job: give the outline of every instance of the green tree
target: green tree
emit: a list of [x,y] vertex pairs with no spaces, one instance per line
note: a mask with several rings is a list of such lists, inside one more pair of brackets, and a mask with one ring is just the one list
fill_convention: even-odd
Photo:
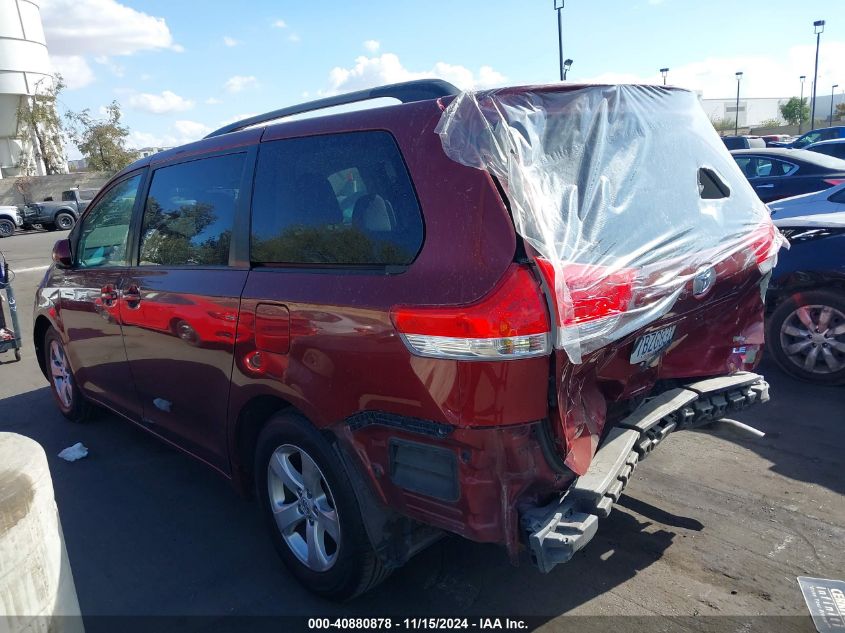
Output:
[[21,155],[17,165],[24,177],[34,175],[36,161],[42,160],[47,174],[55,174],[62,173],[65,163],[62,138],[62,124],[56,108],[57,98],[65,85],[60,74],[54,77],[43,79],[36,83],[33,95],[22,98],[17,113],[18,128],[17,132],[18,138],[31,142],[24,144],[25,150]]
[[126,140],[129,134],[128,128],[121,123],[121,110],[118,102],[114,100],[105,110],[105,119],[95,119],[87,108],[78,113],[68,112],[66,116],[70,125],[70,138],[87,160],[88,166],[91,170],[112,173],[119,171],[136,159],[137,153],[126,147]]
[[735,128],[736,123],[736,119],[732,117],[724,117],[722,118],[711,118],[711,123],[718,132],[723,132],[730,131],[732,132]]
[[801,121],[807,121],[810,116],[810,111],[807,98],[801,99],[797,97],[792,97],[785,103],[780,105],[779,108],[781,115],[786,122],[791,125],[797,125]]
[[834,112],[835,117],[840,119],[845,117],[845,102],[836,105]]

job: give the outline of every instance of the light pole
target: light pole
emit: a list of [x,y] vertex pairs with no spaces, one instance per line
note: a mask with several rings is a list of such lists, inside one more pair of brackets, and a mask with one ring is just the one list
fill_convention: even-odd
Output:
[[564,7],[564,0],[554,0],[554,8],[557,12],[557,13],[559,48],[559,59],[560,79],[562,82],[565,78],[565,74],[563,54],[562,45],[563,47],[562,36],[562,11]]
[[799,110],[799,124],[798,133],[800,136],[802,132],[803,112],[803,92],[804,84],[806,77],[803,75],[799,77],[801,85],[800,91]]
[[664,68],[659,69],[663,79],[663,85],[665,86],[667,83],[667,76],[669,69],[668,67]]
[[738,71],[740,72],[736,72],[737,86],[736,108],[735,131],[735,136],[739,135],[738,134],[738,126],[739,108],[740,86],[741,79],[743,75],[743,71]]
[[825,21],[823,20],[818,20],[813,23],[814,27],[814,31],[817,37],[814,76],[812,94],[811,120],[810,122],[812,131],[815,124],[816,89],[818,70],[819,47],[820,43],[820,34],[824,31]]
[[563,68],[563,80],[565,81],[567,78],[567,74],[571,67],[573,63],[573,59],[567,59],[564,61]]
[[834,102],[835,88],[838,87],[838,84],[834,84],[832,87],[831,94],[830,114],[829,119],[829,126],[832,126],[833,116]]

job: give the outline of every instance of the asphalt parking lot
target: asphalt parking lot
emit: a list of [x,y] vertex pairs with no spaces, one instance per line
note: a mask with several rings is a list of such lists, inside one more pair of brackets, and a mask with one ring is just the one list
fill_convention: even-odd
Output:
[[[751,440],[726,431],[674,433],[639,469],[619,505],[601,525],[596,539],[570,563],[542,576],[528,564],[512,568],[500,548],[449,538],[426,550],[374,591],[349,604],[337,606],[311,596],[283,569],[263,531],[254,502],[240,498],[222,477],[106,412],[86,425],[71,425],[60,416],[36,363],[30,338],[32,296],[49,260],[52,242],[63,234],[35,232],[0,240],[0,248],[18,272],[14,284],[25,341],[22,361],[14,364],[12,354],[0,355],[0,428],[34,438],[46,449],[81,608],[86,616],[127,615],[193,616],[258,615],[417,615],[532,616],[547,630],[603,630],[602,620],[577,616],[634,616],[618,631],[725,630],[814,631],[795,578],[799,575],[845,579],[845,389],[819,387],[792,381],[765,360],[761,369],[772,385],[772,401],[736,417],[767,432],[765,439]],[[68,464],[55,456],[61,449],[81,441],[91,450],[87,459]],[[190,620],[174,620],[173,630],[191,630]],[[89,631],[98,629],[97,619],[85,623]]]

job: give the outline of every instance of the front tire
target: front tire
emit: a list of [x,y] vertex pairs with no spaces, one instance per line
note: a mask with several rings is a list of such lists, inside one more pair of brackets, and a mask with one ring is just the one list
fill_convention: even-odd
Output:
[[327,440],[301,415],[288,411],[275,414],[261,432],[257,441],[255,465],[255,483],[260,505],[276,549],[289,571],[309,590],[323,597],[335,600],[346,600],[365,592],[383,580],[388,572],[374,551],[366,534],[355,494],[344,467]]
[[69,362],[64,346],[56,330],[51,327],[47,331],[44,339],[45,361],[48,378],[55,401],[61,413],[69,420],[77,423],[86,421],[90,417],[91,407],[79,389]]
[[0,238],[11,237],[14,233],[16,228],[14,223],[10,220],[3,218],[5,219],[0,219]]
[[845,383],[845,297],[841,293],[825,290],[812,290],[794,294],[782,302],[772,314],[767,323],[767,344],[774,359],[785,372],[801,380],[830,385]]

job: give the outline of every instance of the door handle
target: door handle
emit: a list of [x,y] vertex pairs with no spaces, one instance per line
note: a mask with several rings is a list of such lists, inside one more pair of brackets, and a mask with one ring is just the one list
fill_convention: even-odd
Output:
[[123,291],[123,298],[129,308],[136,308],[139,306],[141,299],[141,294],[138,286],[133,284]]
[[101,287],[101,293],[100,297],[102,302],[104,306],[109,307],[113,305],[118,298],[118,293],[111,284]]
[[770,184],[755,185],[755,188],[762,189],[769,189],[774,188],[774,184]]

